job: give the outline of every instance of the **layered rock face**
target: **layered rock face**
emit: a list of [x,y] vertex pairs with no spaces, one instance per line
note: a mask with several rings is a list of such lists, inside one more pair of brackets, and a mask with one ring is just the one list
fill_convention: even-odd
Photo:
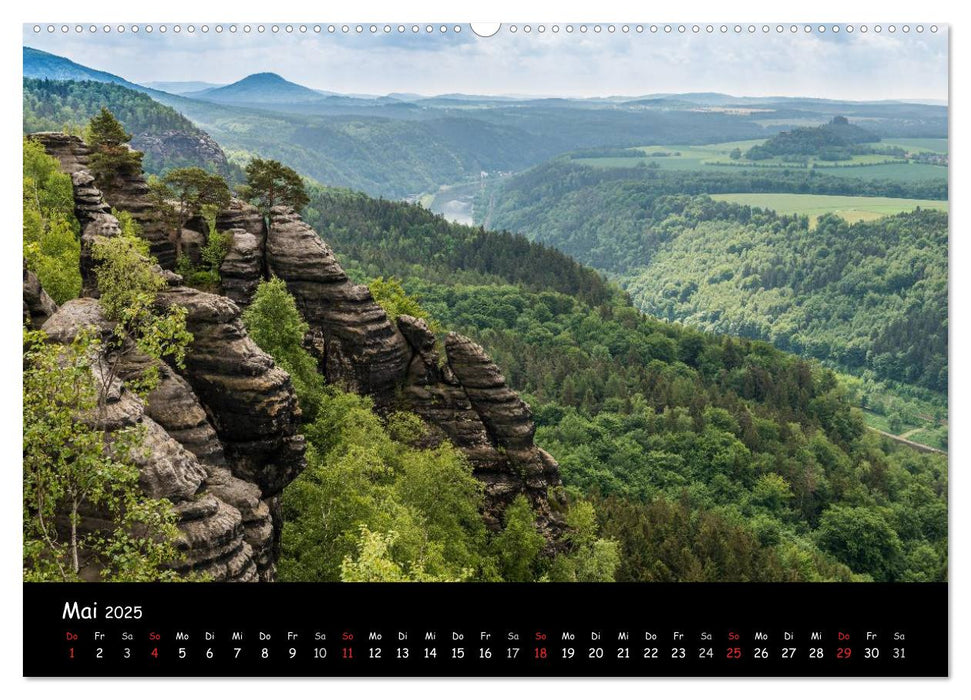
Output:
[[392,394],[405,372],[409,358],[407,343],[390,322],[384,310],[375,302],[366,286],[353,284],[347,277],[331,250],[309,226],[289,208],[277,207],[272,210],[265,246],[267,272],[284,280],[304,318],[311,328],[311,342],[328,382],[342,382],[352,390],[384,398]]
[[533,443],[535,427],[529,407],[507,385],[498,368],[481,347],[465,337],[455,333],[449,333],[444,340],[445,358],[444,364],[436,350],[436,338],[423,320],[404,315],[398,318],[397,325],[414,352],[400,398],[404,406],[421,417],[440,435],[464,451],[473,463],[475,476],[484,482],[488,507],[484,517],[491,528],[500,528],[502,511],[520,492],[527,495],[549,540],[554,541],[564,527],[550,508],[550,488],[561,485],[558,466],[553,458]]
[[444,341],[445,358],[436,351],[436,338],[423,321],[403,315],[394,324],[364,286],[351,283],[328,245],[291,209],[278,206],[271,210],[267,227],[256,208],[237,200],[217,220],[217,228],[233,232],[232,246],[221,268],[224,292],[239,305],[248,306],[260,280],[271,275],[283,279],[310,328],[306,342],[328,381],[373,397],[379,410],[409,410],[422,417],[429,428],[429,445],[448,439],[468,455],[477,477],[485,483],[487,504],[484,516],[490,527],[500,528],[502,511],[520,492],[528,496],[550,541],[554,541],[564,526],[550,507],[550,489],[562,485],[556,460],[533,444],[535,426],[529,408],[507,384],[501,373],[481,347],[459,334],[449,334]]
[[161,306],[179,306],[188,310],[187,327],[195,338],[186,357],[184,376],[206,407],[211,422],[222,443],[235,475],[258,484],[265,497],[274,496],[303,469],[304,440],[297,432],[300,414],[288,373],[274,365],[272,358],[261,350],[243,328],[238,307],[227,298],[176,285],[158,295]]
[[59,132],[38,132],[29,135],[29,138],[39,143],[44,147],[47,154],[56,158],[60,163],[62,172],[69,174],[82,170],[87,170],[90,150],[84,142],[78,137]]
[[[124,380],[150,360],[136,353],[107,359],[94,368],[104,376],[107,366],[119,362],[117,376],[103,378],[107,388],[103,410],[97,415],[98,427],[112,435],[123,429],[138,425],[143,429],[143,448],[130,455],[139,469],[139,485],[149,497],[170,499],[179,515],[180,538],[177,545],[184,556],[175,569],[185,572],[201,572],[216,580],[233,581],[254,581],[265,577],[270,568],[258,565],[271,551],[271,536],[266,533],[270,520],[267,508],[259,506],[259,490],[253,485],[233,479],[224,463],[215,434],[207,423],[205,413],[189,386],[163,365],[160,384],[143,402],[126,388]],[[70,343],[82,329],[96,329],[106,340],[113,330],[113,324],[105,319],[95,298],[80,298],[68,302],[49,318],[42,327],[52,342]],[[82,529],[95,530],[99,524],[96,513],[91,513],[82,522]]]
[[229,173],[229,165],[225,155],[218,143],[204,132],[191,132],[179,130],[168,130],[155,134],[144,133],[135,135],[131,142],[132,147],[144,153],[149,171],[156,172],[180,166],[173,165],[167,167],[166,163],[203,163],[226,177]]
[[[266,510],[279,526],[278,494],[303,468],[303,439],[296,433],[300,415],[288,377],[247,336],[240,321],[240,308],[249,304],[261,280],[274,276],[283,279],[310,328],[306,342],[327,381],[373,397],[379,411],[406,410],[416,413],[427,423],[430,446],[447,439],[468,455],[476,476],[486,484],[486,522],[493,528],[501,527],[503,509],[520,493],[529,497],[550,543],[555,543],[564,526],[549,501],[561,483],[557,462],[533,443],[535,427],[529,408],[507,384],[500,371],[479,345],[458,334],[448,334],[440,345],[424,321],[403,315],[393,323],[365,286],[351,283],[326,242],[294,212],[287,207],[274,207],[266,223],[259,210],[237,199],[216,218],[217,229],[231,234],[231,247],[220,269],[224,297],[182,287],[180,278],[170,273],[170,287],[159,295],[161,305],[180,305],[188,310],[188,326],[195,338],[180,375],[165,377],[156,392],[158,405],[182,406],[188,391],[206,418],[185,408],[160,409],[151,416],[206,467],[208,492],[218,498],[243,487],[220,489],[220,473],[257,488],[258,497],[225,496],[240,515],[261,578],[271,578],[279,527],[270,527],[269,540],[262,539]],[[45,147],[79,178],[74,192],[103,216],[105,203],[83,188],[85,155],[81,142],[42,134]],[[123,187],[120,201],[107,197],[113,207],[149,206],[140,184],[132,179]],[[201,233],[205,228],[199,219],[186,224]]]
[[273,360],[250,339],[242,325],[239,308],[227,298],[179,286],[173,286],[159,295],[159,303],[165,307],[176,305],[187,310],[187,327],[194,339],[186,358],[183,376],[200,400],[214,435],[207,434],[197,452],[220,444],[223,453],[209,457],[209,462],[217,466],[228,465],[229,473],[220,473],[213,486],[213,492],[230,500],[241,512],[262,578],[272,581],[279,552],[280,520],[279,494],[304,468],[305,439],[298,433],[300,413],[289,375],[274,365]]
[[[188,350],[184,370],[157,364],[160,381],[143,403],[127,389],[125,381],[142,373],[153,361],[130,347],[112,350],[117,375],[111,385],[106,407],[109,432],[138,424],[146,427],[147,449],[138,462],[142,489],[152,497],[171,499],[179,515],[180,546],[186,557],[175,566],[182,571],[201,571],[216,580],[237,581],[274,580],[279,538],[278,494],[304,467],[304,441],[297,433],[300,415],[289,377],[248,337],[239,319],[239,308],[229,299],[182,286],[179,275],[162,270],[170,286],[157,298],[162,309],[177,305],[187,310],[187,326],[195,338]],[[90,247],[98,237],[111,237],[121,233],[110,207],[125,208],[114,201],[109,205],[86,168],[88,152],[81,140],[60,134],[34,135],[72,176],[76,215],[82,228],[82,297],[57,308],[25,266],[23,288],[25,321],[47,333],[52,342],[69,343],[83,327],[96,328],[107,341],[115,325],[101,315]]]
[[[444,364],[436,351],[436,339],[423,321],[404,315],[393,324],[365,287],[350,282],[331,250],[297,214],[285,207],[273,208],[263,244],[267,272],[283,279],[310,327],[308,343],[329,382],[338,382],[374,397],[379,410],[404,409],[420,415],[438,440],[447,439],[468,454],[476,476],[486,484],[487,509],[484,515],[490,527],[500,528],[502,511],[518,493],[528,495],[550,540],[563,528],[550,507],[550,489],[561,484],[557,462],[533,443],[535,428],[529,408],[507,384],[500,371],[480,346],[455,333],[446,336]],[[250,240],[244,238],[240,256],[252,249]]]
[[[110,214],[111,207],[129,212],[140,227],[142,237],[148,241],[151,253],[164,269],[175,269],[175,245],[170,239],[170,233],[158,215],[149,198],[149,188],[142,173],[121,174],[106,182],[95,183],[95,179],[88,169],[91,153],[89,148],[77,137],[54,132],[41,132],[29,136],[43,145],[48,154],[58,159],[64,172],[71,174],[75,184],[75,200],[76,212],[83,231],[86,225],[82,218],[86,211],[85,206],[99,206],[79,190],[80,186],[99,189],[110,205],[105,213]],[[83,172],[83,184],[76,181]]]

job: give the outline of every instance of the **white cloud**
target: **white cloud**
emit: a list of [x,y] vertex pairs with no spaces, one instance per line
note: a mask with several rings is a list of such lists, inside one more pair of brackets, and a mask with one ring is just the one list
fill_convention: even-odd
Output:
[[751,34],[633,33],[512,34],[505,30],[490,39],[438,34],[412,36],[301,34],[158,33],[36,34],[25,25],[24,43],[137,82],[191,80],[230,82],[254,72],[271,71],[308,86],[340,92],[386,94],[391,92],[509,94],[584,96],[713,91],[739,95],[794,95],[855,99],[947,99],[948,59],[946,28],[936,34],[816,33]]

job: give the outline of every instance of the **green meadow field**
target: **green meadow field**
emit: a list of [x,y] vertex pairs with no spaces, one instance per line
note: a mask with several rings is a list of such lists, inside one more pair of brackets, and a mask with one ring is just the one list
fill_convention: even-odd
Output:
[[[902,182],[947,178],[947,168],[943,166],[912,162],[891,156],[875,154],[858,155],[847,161],[833,162],[810,158],[807,163],[788,162],[780,158],[754,162],[732,159],[730,153],[737,148],[743,153],[753,146],[764,143],[762,139],[701,145],[667,145],[634,147],[629,149],[631,157],[574,157],[575,162],[598,168],[626,168],[646,166],[669,170],[715,170],[724,171],[729,168],[754,169],[801,169],[813,167],[828,175],[868,179],[890,180]],[[880,142],[884,146],[898,146],[912,152],[948,153],[948,139],[919,138],[907,139],[900,138]]]
[[908,150],[917,152],[924,151],[943,154],[948,152],[948,139],[936,138],[893,138],[880,143],[889,146],[899,146]]
[[938,200],[904,199],[882,197],[871,197],[778,193],[729,193],[711,195],[712,199],[774,210],[780,214],[809,215],[812,226],[820,215],[832,212],[852,223],[863,220],[871,220],[907,211],[911,211],[918,207],[948,211],[948,202]]

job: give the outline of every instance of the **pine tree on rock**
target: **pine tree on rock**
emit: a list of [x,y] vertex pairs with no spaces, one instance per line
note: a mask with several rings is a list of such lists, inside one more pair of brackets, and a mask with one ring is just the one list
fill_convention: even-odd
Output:
[[176,248],[176,258],[182,257],[182,230],[189,219],[202,212],[204,207],[225,208],[231,200],[231,194],[227,184],[221,176],[210,173],[198,167],[189,167],[171,170],[162,180],[170,197],[178,203],[175,209],[176,225],[173,238]]
[[90,161],[90,168],[94,176],[105,189],[117,176],[126,176],[140,172],[143,154],[130,148],[128,144],[132,136],[106,107],[102,107],[100,113],[90,120],[87,131],[87,141],[92,150]]
[[255,158],[246,167],[247,182],[244,191],[244,197],[255,203],[266,216],[275,205],[286,205],[299,212],[310,200],[299,173],[277,161]]

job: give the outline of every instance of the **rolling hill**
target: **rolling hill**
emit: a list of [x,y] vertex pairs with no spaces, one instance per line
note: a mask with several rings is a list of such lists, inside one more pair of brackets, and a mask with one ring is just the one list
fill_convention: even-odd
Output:
[[277,74],[268,72],[250,75],[229,85],[207,88],[199,91],[181,93],[184,97],[222,103],[239,104],[268,104],[318,101],[325,97],[321,93],[311,89],[286,80]]
[[[641,168],[595,168],[560,159],[507,179],[479,195],[475,215],[493,228],[507,229],[552,246],[608,274],[631,293],[636,304],[647,313],[713,331],[770,341],[778,347],[884,380],[929,390],[939,399],[947,387],[947,255],[948,221],[946,212],[923,210],[908,212],[906,198],[946,200],[947,191],[932,183],[898,183],[826,176],[813,171],[746,172],[741,167],[719,172]],[[729,201],[746,193],[783,193],[775,196],[847,195],[861,208],[870,200],[897,216],[850,224],[821,210],[813,212],[818,221],[812,228],[808,216],[787,215],[710,198],[707,194],[726,193]],[[842,207],[847,197],[821,198],[834,208]]]
[[23,77],[28,78],[54,80],[91,81],[113,83],[133,89],[143,90],[144,88],[113,74],[87,67],[74,62],[69,59],[25,46],[23,50]]

